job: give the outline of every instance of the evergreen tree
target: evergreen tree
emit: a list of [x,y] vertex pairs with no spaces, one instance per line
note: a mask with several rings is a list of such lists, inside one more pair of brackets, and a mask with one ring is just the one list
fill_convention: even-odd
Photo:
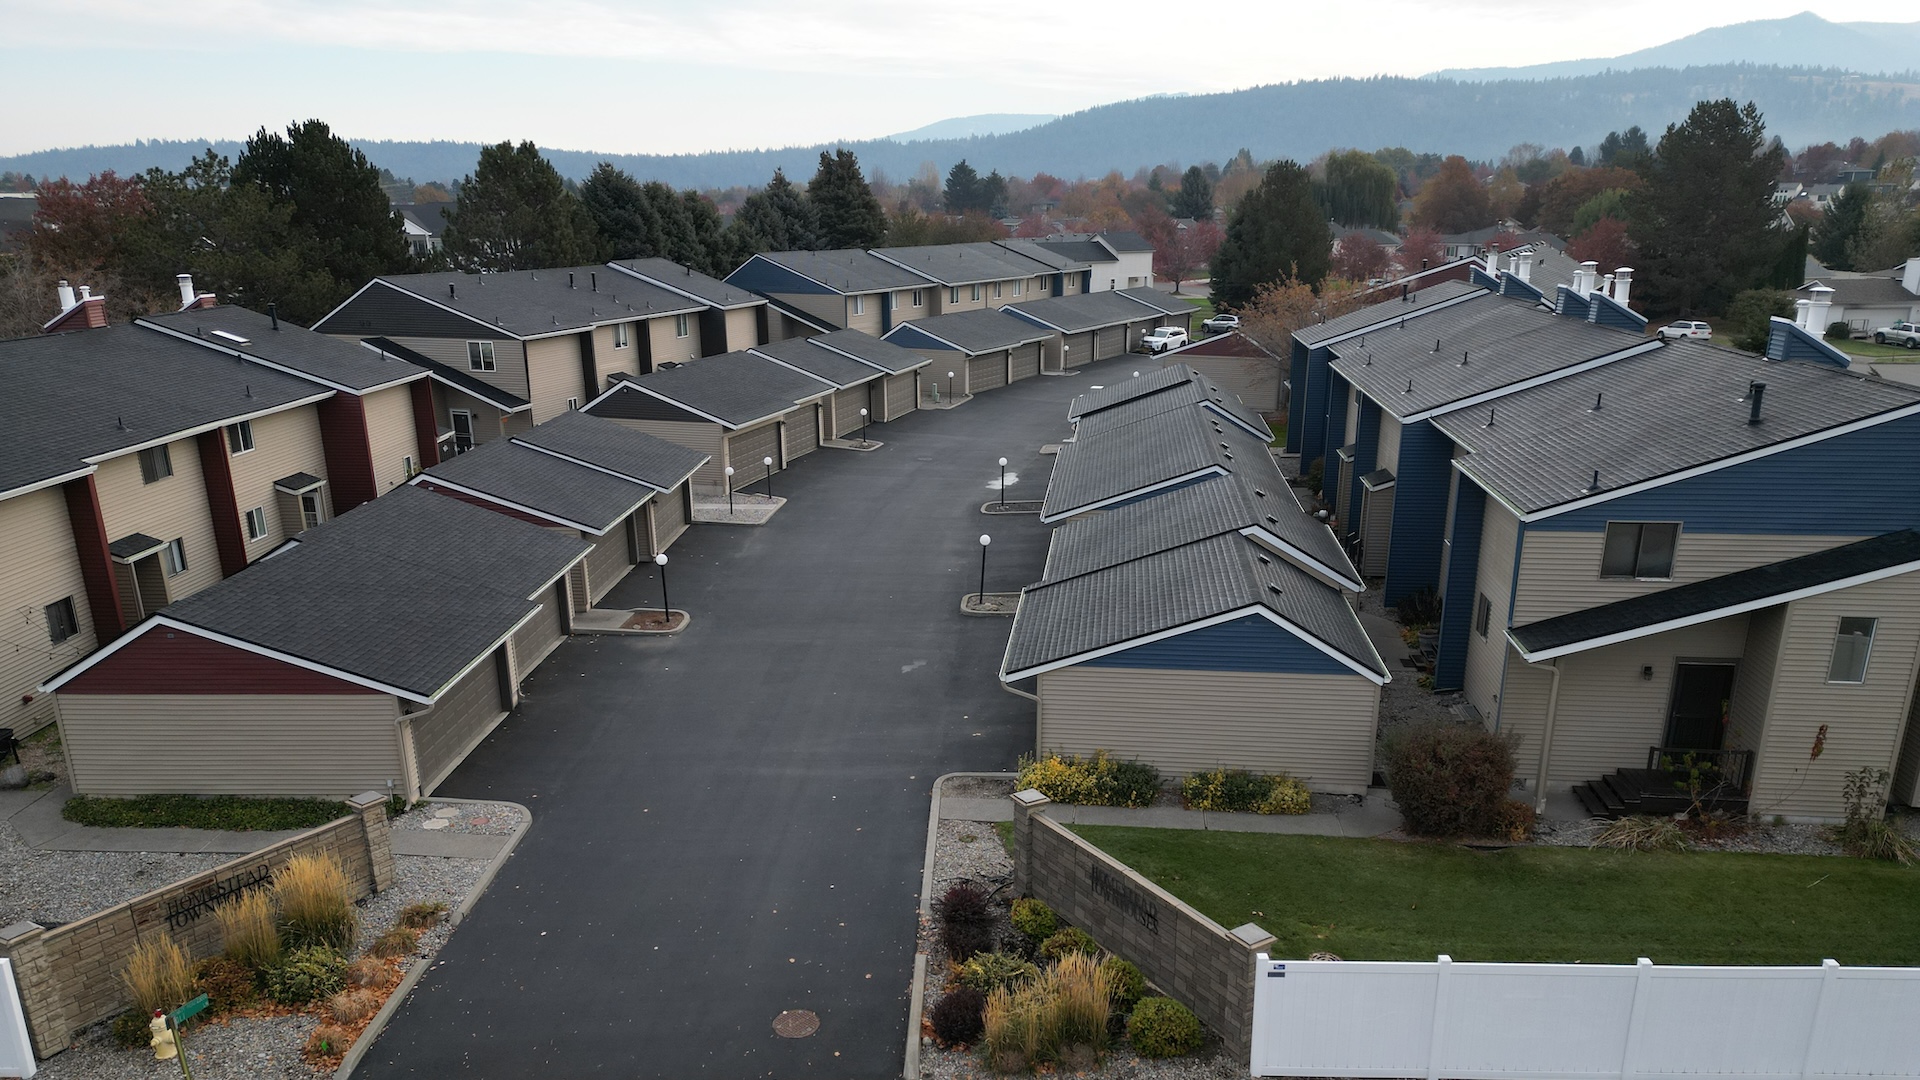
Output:
[[651,243],[660,231],[658,215],[637,181],[624,171],[606,162],[601,162],[581,187],[579,197],[608,248],[609,258],[620,259],[647,257],[657,253]]
[[1637,168],[1644,164],[1651,155],[1647,135],[1639,126],[1635,125],[1628,128],[1625,133],[1610,131],[1598,148],[1597,165],[1625,168]]
[[981,180],[976,190],[976,204],[974,209],[994,218],[1006,217],[1008,210],[1007,204],[1008,192],[1006,179],[996,170]]
[[648,256],[665,258],[685,266],[696,267],[703,263],[706,256],[688,205],[678,192],[662,182],[650,181],[642,186],[642,196],[649,208],[649,222],[653,227],[645,241],[645,252]]
[[689,259],[682,263],[696,271],[715,277],[724,277],[735,268],[731,258],[730,242],[723,236],[724,224],[715,205],[696,191],[689,189],[680,194],[693,237],[694,245]]
[[878,247],[886,241],[887,216],[862,174],[856,155],[842,147],[831,154],[822,151],[818,170],[808,186],[808,199],[818,213],[820,228],[820,244],[823,249]]
[[1698,103],[1684,122],[1668,127],[1653,156],[1641,167],[1645,185],[1630,201],[1629,235],[1638,251],[1649,311],[1720,313],[1733,296],[1768,280],[1788,235],[1773,227],[1779,213],[1771,198],[1785,156],[1781,148],[1768,146],[1760,113],[1752,103],[1741,107],[1730,99]]
[[979,188],[980,182],[977,172],[962,158],[950,171],[947,177],[943,193],[944,207],[949,214],[960,215],[979,208]]
[[777,169],[765,190],[748,196],[735,216],[735,223],[738,227],[735,255],[742,244],[751,246],[746,255],[765,251],[812,250],[818,247],[818,218],[812,206],[801,192]]
[[1173,217],[1190,218],[1199,221],[1210,221],[1214,215],[1214,185],[1204,170],[1197,165],[1188,168],[1182,176],[1180,185],[1170,202],[1170,211]]
[[511,141],[482,147],[475,172],[463,180],[453,207],[447,213],[443,244],[451,260],[461,269],[499,271],[567,266],[599,261],[602,245],[592,217],[580,199],[568,193],[562,177],[529,140],[515,146]]
[[1823,265],[1836,270],[1854,270],[1852,254],[1864,229],[1872,199],[1872,191],[1866,184],[1855,182],[1845,186],[1833,200],[1813,232],[1810,241],[1810,253]]
[[1212,292],[1216,305],[1231,309],[1248,304],[1260,287],[1281,282],[1297,282],[1316,287],[1327,276],[1331,259],[1331,234],[1315,197],[1308,172],[1289,159],[1271,165],[1258,185],[1238,203],[1226,230],[1226,237],[1212,261]]
[[1568,163],[1574,166],[1584,166],[1586,163],[1586,156],[1583,148],[1579,146],[1575,146],[1568,154]]

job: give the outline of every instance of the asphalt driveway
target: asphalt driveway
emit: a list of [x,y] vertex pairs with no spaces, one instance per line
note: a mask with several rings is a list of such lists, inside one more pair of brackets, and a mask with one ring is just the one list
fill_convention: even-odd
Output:
[[[696,526],[670,551],[670,596],[694,621],[677,639],[572,638],[528,680],[526,700],[439,790],[442,795],[522,801],[535,811],[531,832],[359,1068],[359,1076],[897,1077],[901,1065],[930,781],[944,771],[1006,769],[1033,743],[1033,706],[995,685],[1010,620],[958,615],[959,596],[978,586],[980,533],[991,533],[987,589],[1009,592],[1040,577],[1048,532],[1033,516],[982,516],[1003,454],[1019,477],[1007,497],[1040,499],[1052,461],[1037,449],[1068,434],[1064,411],[1072,395],[1143,365],[1125,357],[1065,378],[1036,378],[984,394],[956,410],[916,413],[872,432],[888,445],[870,454],[821,449],[774,478],[775,493],[792,500],[765,528]],[[659,579],[645,566],[614,590],[606,606],[658,604]],[[818,1035],[790,1041],[772,1034],[773,1017],[796,1007],[819,1013]]]

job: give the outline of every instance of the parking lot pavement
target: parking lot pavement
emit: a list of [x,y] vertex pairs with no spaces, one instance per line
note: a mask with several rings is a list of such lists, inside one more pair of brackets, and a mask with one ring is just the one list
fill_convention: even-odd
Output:
[[[985,516],[979,509],[1009,458],[1009,499],[1040,499],[1053,461],[1038,449],[1069,434],[1064,412],[1072,395],[1149,361],[1130,357],[993,391],[951,411],[916,413],[874,431],[888,445],[872,454],[820,449],[772,480],[787,506],[764,528],[695,527],[670,551],[671,604],[695,615],[678,638],[579,637],[566,642],[526,683],[527,699],[437,792],[443,795],[524,802],[536,815],[530,833],[361,1066],[356,1076],[897,1077],[901,1065],[929,784],[944,771],[1006,769],[1033,743],[1033,705],[998,688],[996,674],[1011,620],[962,617],[957,600],[979,586],[980,533],[989,533],[987,591],[1011,591],[1040,577],[1048,532],[1033,516]],[[621,608],[660,603],[654,568],[640,567],[604,603]],[[788,1008],[818,1013],[819,1033],[799,1040],[776,1037],[771,1021]]]

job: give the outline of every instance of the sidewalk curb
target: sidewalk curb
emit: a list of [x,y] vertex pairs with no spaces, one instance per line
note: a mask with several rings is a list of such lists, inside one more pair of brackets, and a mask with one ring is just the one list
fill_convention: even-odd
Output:
[[[948,779],[964,777],[1017,779],[1018,773],[999,772],[955,771],[944,774],[935,779],[931,788],[929,819],[920,888],[920,915],[924,918],[931,917],[932,860],[937,843],[942,788]],[[924,1006],[927,954],[916,949],[912,980],[903,1072],[903,1080],[920,1080],[920,1029]]]
[[[347,1080],[417,984],[434,964],[434,957],[422,957],[411,967],[358,1038],[343,1057],[341,1064],[332,1075],[336,1080]],[[531,826],[533,816],[528,806],[507,800],[493,799],[485,800],[445,798],[429,798],[420,801],[454,804],[479,804],[508,805],[520,810],[524,816],[522,823],[507,839],[506,843],[482,871],[480,878],[448,916],[449,928],[457,928],[481,897]]]

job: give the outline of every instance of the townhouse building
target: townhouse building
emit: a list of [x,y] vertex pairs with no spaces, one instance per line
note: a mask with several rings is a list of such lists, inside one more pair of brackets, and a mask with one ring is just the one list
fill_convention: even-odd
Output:
[[1084,291],[1109,291],[1152,287],[1154,283],[1152,263],[1153,244],[1138,233],[1128,230],[1110,230],[1098,233],[1067,233],[1035,238],[1035,244],[1087,264]]

